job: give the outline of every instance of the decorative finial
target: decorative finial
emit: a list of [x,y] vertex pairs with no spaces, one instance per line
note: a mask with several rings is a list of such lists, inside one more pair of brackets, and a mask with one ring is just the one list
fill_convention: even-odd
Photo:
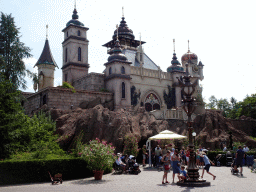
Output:
[[117,41],[118,39],[118,24],[116,24],[117,32]]
[[122,7],[122,17],[124,17],[124,7]]
[[175,54],[175,39],[173,39],[173,44],[174,52]]
[[189,41],[188,39],[188,52],[190,52]]
[[48,23],[46,26],[46,39],[48,39]]

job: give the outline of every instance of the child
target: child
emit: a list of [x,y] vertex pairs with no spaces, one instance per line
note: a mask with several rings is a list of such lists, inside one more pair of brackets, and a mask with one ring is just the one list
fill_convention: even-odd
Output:
[[186,171],[185,170],[185,166],[183,165],[181,165],[181,172],[180,170],[181,175],[178,176],[180,184],[181,183],[183,183],[185,179],[187,179],[188,176]]
[[215,164],[207,157],[205,152],[202,152],[202,155],[200,155],[203,159],[205,164],[205,168],[204,166],[201,178],[203,178],[204,172],[205,169],[207,173],[213,176],[213,180],[215,180],[216,176],[209,172],[210,166],[212,162],[212,166],[213,165]]

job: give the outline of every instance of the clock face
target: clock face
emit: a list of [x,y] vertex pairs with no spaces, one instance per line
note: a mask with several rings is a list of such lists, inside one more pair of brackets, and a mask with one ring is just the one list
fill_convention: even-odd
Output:
[[197,65],[196,64],[194,65],[193,66],[192,68],[194,72],[198,72],[199,70]]

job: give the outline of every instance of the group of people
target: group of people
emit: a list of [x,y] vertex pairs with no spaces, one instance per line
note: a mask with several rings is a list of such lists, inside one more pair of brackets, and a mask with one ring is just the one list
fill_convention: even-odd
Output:
[[[163,156],[161,160],[164,164],[164,173],[162,181],[162,184],[169,183],[167,179],[167,176],[170,171],[170,166],[172,166],[173,174],[173,184],[176,173],[180,182],[184,182],[184,180],[188,179],[189,176],[185,170],[185,163],[182,165],[179,164],[182,162],[183,162],[181,156],[185,157],[188,166],[190,154],[190,150],[188,147],[186,151],[185,152],[183,148],[179,154],[179,152],[176,148],[173,152],[171,150],[167,150],[167,154]],[[205,165],[203,169],[201,178],[203,178],[205,170],[208,174],[209,174],[213,176],[213,180],[215,180],[216,176],[210,172],[209,171],[211,164],[214,165],[214,163],[209,159],[204,151],[203,152],[201,146],[196,155],[197,156],[199,156],[203,161]],[[201,152],[198,152],[200,151],[201,149]]]

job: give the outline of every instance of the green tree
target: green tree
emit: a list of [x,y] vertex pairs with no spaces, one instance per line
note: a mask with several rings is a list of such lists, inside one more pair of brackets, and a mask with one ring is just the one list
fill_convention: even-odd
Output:
[[1,82],[0,80],[0,132],[0,157],[2,158],[8,156],[9,152],[10,142],[11,142],[10,131],[12,131],[13,130],[12,123],[17,121],[16,116],[18,113],[22,111],[22,110],[21,106],[19,101],[18,103],[18,98],[20,95],[20,91],[17,91],[13,92],[12,90],[14,89],[13,84],[8,81],[5,81]]
[[216,97],[213,95],[209,98],[209,102],[206,106],[207,108],[212,109],[216,109],[217,105],[217,101],[218,101]]
[[19,29],[20,28],[17,28],[15,24],[14,19],[11,15],[5,15],[5,14],[1,12],[0,25],[0,55],[2,58],[0,64],[0,71],[3,75],[0,80],[0,81],[9,80],[13,83],[15,89],[17,90],[20,86],[24,89],[27,89],[25,77],[27,72],[31,74],[31,72],[30,71],[26,69],[23,59],[32,56],[30,53],[30,48],[26,47],[24,43],[20,42]]

